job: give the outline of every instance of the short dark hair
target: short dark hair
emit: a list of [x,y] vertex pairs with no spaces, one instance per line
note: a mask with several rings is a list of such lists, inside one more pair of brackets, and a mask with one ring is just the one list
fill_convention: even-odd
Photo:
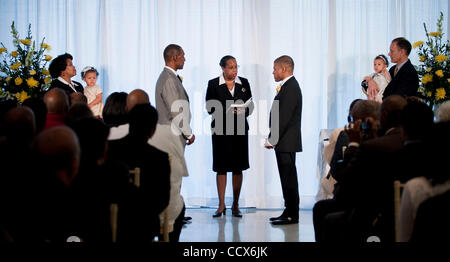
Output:
[[157,123],[158,119],[158,115],[157,111],[154,107],[149,104],[138,104],[131,109],[129,113],[129,134],[135,137],[152,136],[156,128]]
[[405,50],[408,56],[409,56],[410,53],[412,48],[411,44],[407,39],[403,37],[398,37],[400,38],[397,38],[392,41],[393,43],[395,42],[399,48]]
[[170,44],[164,49],[163,56],[165,61],[167,62],[172,56],[177,55],[179,54],[182,48],[181,47],[181,46],[174,44]]
[[225,67],[228,60],[232,59],[236,60],[233,56],[229,55],[225,55],[227,56],[222,57],[219,63],[219,64],[221,67]]
[[52,60],[49,66],[49,71],[52,78],[58,78],[61,74],[61,72],[65,70],[67,66],[67,59],[69,59],[73,60],[73,56],[67,53],[64,54],[59,56]]
[[294,63],[293,59],[290,56],[284,55],[279,57],[273,62],[276,63],[283,64],[292,69],[293,72],[294,68]]

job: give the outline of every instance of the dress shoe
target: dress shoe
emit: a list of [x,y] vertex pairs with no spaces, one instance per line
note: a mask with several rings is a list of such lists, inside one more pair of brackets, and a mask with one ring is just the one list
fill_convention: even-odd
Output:
[[282,218],[275,220],[274,219],[271,223],[274,225],[280,225],[293,224],[297,224],[298,222],[298,218],[286,217],[282,217]]
[[188,216],[183,218],[184,221],[188,221],[192,220],[192,217]]
[[280,216],[276,217],[272,217],[268,220],[273,221],[278,220],[284,218],[288,216],[286,214],[284,210],[283,212]]
[[222,211],[218,212],[216,211],[214,215],[213,214],[213,218],[221,217],[223,213],[224,217],[226,215],[226,211],[225,207]]
[[239,210],[237,211],[232,210],[232,216],[240,218],[242,217],[242,214]]

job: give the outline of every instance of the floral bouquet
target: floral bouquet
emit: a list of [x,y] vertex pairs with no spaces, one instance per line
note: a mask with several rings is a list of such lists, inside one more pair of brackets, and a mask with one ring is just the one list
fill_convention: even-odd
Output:
[[437,23],[438,31],[428,33],[425,23],[424,22],[424,27],[427,38],[426,43],[420,41],[413,43],[413,48],[418,48],[418,53],[421,63],[418,68],[418,74],[421,81],[419,91],[423,96],[424,100],[432,107],[450,99],[450,61],[449,63],[450,47],[449,40],[445,41],[442,40],[443,34],[442,26],[443,18],[443,13],[441,13]]
[[44,42],[45,37],[37,47],[35,41],[32,41],[31,28],[31,24],[29,25],[27,37],[24,39],[20,39],[13,21],[11,28],[15,50],[9,52],[2,42],[0,48],[0,99],[7,99],[16,100],[19,104],[30,97],[36,98],[42,97],[48,88],[51,82],[51,76],[45,65],[53,58],[44,52],[50,50],[50,46]]

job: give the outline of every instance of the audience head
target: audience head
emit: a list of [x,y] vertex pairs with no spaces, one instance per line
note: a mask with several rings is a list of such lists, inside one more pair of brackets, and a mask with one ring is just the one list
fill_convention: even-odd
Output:
[[363,99],[356,99],[352,101],[349,108],[347,119],[349,123],[352,122],[353,116],[351,115],[352,109],[353,109],[355,104],[359,101]]
[[129,112],[135,105],[142,104],[150,104],[149,96],[148,95],[144,90],[140,89],[136,89],[134,90],[128,94],[126,104],[126,111]]
[[278,57],[274,62],[274,69],[273,73],[275,81],[278,82],[293,74],[294,67],[294,63],[293,59],[289,56],[285,55]]
[[437,122],[450,122],[450,100],[443,103],[438,106],[437,111],[436,118]]
[[433,124],[433,119],[434,117],[432,109],[424,103],[416,100],[412,100],[407,102],[402,111],[401,116],[402,125],[408,140],[423,140],[428,137]]
[[66,114],[68,110],[69,106],[69,102],[68,97],[65,91],[61,89],[57,88],[53,88],[46,92],[44,96],[44,102],[46,105],[48,113],[53,114]]
[[114,92],[107,97],[103,110],[102,114],[104,122],[110,127],[122,125],[128,123],[128,117],[126,109],[127,102],[127,98],[128,94],[124,92]]
[[53,79],[54,78],[62,77],[65,78],[70,78],[76,75],[76,70],[72,62],[73,58],[73,56],[67,53],[60,55],[54,59],[52,61],[49,66],[49,71]]
[[92,163],[101,164],[105,157],[106,153],[106,148],[107,139],[109,135],[109,128],[100,120],[93,117],[89,118],[84,118],[74,121],[71,125],[72,128],[77,135],[79,140],[81,151],[81,163],[86,163],[86,161]]
[[448,154],[443,152],[447,152],[450,145],[450,141],[448,138],[448,134],[450,134],[450,122],[439,122],[434,125],[432,129],[431,134],[429,137],[431,148],[424,154],[429,154],[428,158],[425,155],[425,159],[428,159],[429,168],[428,172],[424,172],[424,176],[431,180],[431,183],[434,185],[444,183],[450,179],[450,175],[448,171],[446,164],[448,160]]
[[185,54],[181,46],[174,44],[169,44],[164,50],[163,54],[166,66],[168,66],[175,70],[182,69],[183,69],[185,61]]
[[13,108],[17,107],[17,105],[16,101],[10,100],[0,100],[0,137],[3,136],[4,136],[4,118],[7,112],[11,110]]
[[158,119],[158,114],[155,108],[149,104],[139,104],[132,108],[129,114],[129,125],[130,123],[129,131],[129,135],[136,138],[147,139],[151,138],[154,133]]
[[13,108],[6,113],[4,117],[4,125],[5,123],[4,131],[7,139],[11,141],[22,143],[30,144],[34,137],[36,130],[35,119],[33,111],[29,108],[25,106],[21,106]]
[[88,101],[87,98],[83,93],[79,92],[74,92],[70,94],[70,104],[72,105],[76,103],[83,103],[87,104]]
[[92,111],[87,104],[83,103],[76,103],[72,105],[68,111],[66,119],[67,124],[69,125],[74,122],[81,119],[88,118],[94,118],[93,112]]
[[380,117],[380,122],[382,130],[385,132],[389,129],[394,127],[398,127],[401,123],[401,113],[404,107],[407,103],[406,99],[401,96],[397,95],[391,95],[383,100],[380,110],[381,110]]
[[402,37],[400,37],[393,40],[390,46],[390,50],[388,55],[390,56],[392,62],[395,63],[402,63],[406,61],[407,60],[412,48],[411,43],[406,39]]
[[360,120],[364,120],[369,117],[373,118],[375,120],[380,120],[380,111],[379,113],[380,108],[379,104],[375,101],[371,100],[359,100],[354,103],[354,104],[349,114],[353,117],[353,121]]
[[80,154],[80,148],[78,139],[75,133],[69,127],[63,126],[58,126],[42,131],[36,138],[33,147],[34,159],[37,166],[37,173],[42,176],[43,180],[50,180],[55,178],[61,182],[66,186],[69,187],[76,176],[79,168]]
[[35,116],[36,128],[36,133],[37,133],[41,132],[44,128],[46,122],[47,108],[43,100],[38,98],[27,98],[22,104],[22,105],[30,108],[33,112]]

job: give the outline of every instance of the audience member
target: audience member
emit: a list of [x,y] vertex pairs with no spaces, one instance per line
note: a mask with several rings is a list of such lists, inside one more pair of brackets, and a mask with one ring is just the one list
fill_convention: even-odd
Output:
[[68,110],[69,106],[69,102],[67,94],[61,89],[57,88],[53,88],[47,92],[44,96],[43,100],[46,105],[47,110],[46,123],[44,129],[48,129],[56,126],[65,125],[65,120]]
[[[450,189],[450,177],[445,166],[438,164],[428,164],[431,163],[445,163],[448,159],[448,155],[442,153],[449,149],[449,145],[448,135],[450,132],[450,122],[445,122],[436,124],[433,129],[429,137],[430,148],[422,154],[423,158],[421,162],[425,166],[421,176],[411,179],[405,185],[402,194],[399,216],[399,241],[403,242],[410,241],[415,228],[416,214],[418,215],[419,206],[427,199],[442,194]],[[421,215],[423,220],[419,222],[419,229],[414,233],[415,237],[414,241],[433,241],[437,238],[422,238],[433,234],[440,235],[436,230],[438,225],[442,226],[443,231],[446,228],[439,216],[434,216],[432,220],[426,213]],[[445,210],[449,204],[447,202],[443,207],[433,206],[439,210]],[[429,207],[424,207],[422,212],[429,211]],[[427,233],[425,231],[428,227],[431,231]],[[437,205],[439,204],[441,200],[436,200]],[[438,214],[432,212],[429,215]],[[431,225],[436,221],[437,225]],[[431,207],[435,204],[429,204]],[[427,222],[427,224],[422,223]]]
[[87,104],[88,101],[86,96],[83,93],[79,92],[74,92],[70,94],[70,105],[72,105],[76,103],[83,103]]
[[436,121],[439,122],[449,122],[450,120],[450,100],[445,102],[444,102],[437,107]]
[[132,108],[136,105],[141,104],[150,104],[149,96],[148,95],[144,90],[140,89],[136,89],[132,91],[131,91],[127,97],[126,106],[126,111],[129,112],[130,112]]
[[71,189],[71,185],[78,173],[80,160],[80,148],[77,136],[71,129],[65,126],[58,126],[42,131],[36,138],[32,151],[34,171],[27,176],[27,181],[29,185],[29,206],[24,208],[28,208],[27,220],[31,225],[31,230],[27,235],[34,241],[48,243],[65,243],[69,237],[75,234],[73,227],[76,223],[76,216],[74,208],[74,201],[78,196],[74,195]]
[[66,122],[70,127],[71,123],[72,123],[84,118],[94,118],[93,112],[92,111],[87,104],[83,103],[74,103],[69,109],[66,118]]
[[124,92],[114,92],[107,97],[103,110],[102,117],[103,115],[103,120],[108,127],[110,127],[110,134],[107,140],[114,140],[122,138],[128,134],[129,127],[128,120],[128,115],[126,110],[127,98],[128,94]]
[[[141,104],[133,107],[129,114],[129,119],[130,127],[128,135],[121,139],[109,141],[109,152],[108,156],[111,160],[124,162],[131,169],[139,167],[141,171],[139,191],[139,196],[136,202],[136,213],[129,212],[127,217],[122,216],[122,220],[126,220],[130,221],[129,226],[128,235],[123,237],[127,239],[131,238],[139,242],[147,242],[152,240],[151,236],[157,236],[160,232],[160,226],[159,215],[167,206],[169,202],[170,186],[170,167],[168,154],[163,152],[148,144],[148,140],[153,136],[155,129],[158,117],[156,109],[148,104]],[[179,236],[179,232],[177,232],[178,236],[173,236],[172,240],[177,241]]]

